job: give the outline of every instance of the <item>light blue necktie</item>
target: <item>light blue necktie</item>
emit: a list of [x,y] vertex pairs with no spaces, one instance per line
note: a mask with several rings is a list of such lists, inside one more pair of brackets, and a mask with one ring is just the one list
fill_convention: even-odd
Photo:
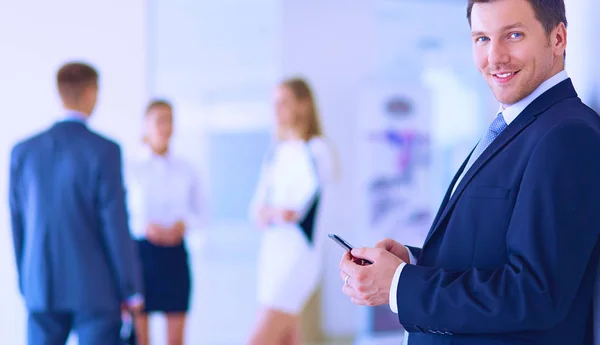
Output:
[[500,112],[496,117],[489,127],[485,134],[477,145],[469,159],[469,160],[459,178],[456,182],[453,188],[453,194],[462,179],[474,163],[485,150],[500,134],[507,126],[502,113]]

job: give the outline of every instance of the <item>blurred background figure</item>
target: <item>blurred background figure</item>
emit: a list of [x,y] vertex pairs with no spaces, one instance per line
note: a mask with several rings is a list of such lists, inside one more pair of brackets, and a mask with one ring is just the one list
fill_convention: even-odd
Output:
[[301,341],[300,322],[299,315],[319,284],[321,260],[320,252],[322,237],[315,229],[316,218],[322,189],[332,176],[333,167],[331,154],[322,132],[316,105],[308,84],[303,79],[287,79],[276,89],[276,142],[267,153],[256,192],[251,205],[251,216],[263,232],[258,261],[258,299],[261,307],[256,326],[250,340],[251,345],[299,345]]
[[170,142],[173,130],[173,107],[167,100],[154,100],[148,105],[144,120],[144,144],[140,153],[127,164],[127,186],[131,218],[130,223],[132,234],[138,242],[142,265],[144,288],[146,292],[146,304],[142,314],[135,318],[137,345],[150,345],[148,314],[155,312],[166,313],[168,345],[183,345],[186,316],[189,309],[191,281],[187,250],[184,238],[188,229],[197,229],[200,225],[203,208],[198,177],[191,165],[187,161],[176,156],[170,151]]
[[122,176],[121,153],[119,145],[89,130],[86,123],[95,108],[98,91],[98,73],[93,67],[82,63],[67,63],[57,72],[57,86],[64,110],[61,119],[46,130],[17,144],[12,151],[10,175],[10,205],[13,237],[20,290],[28,310],[27,338],[30,345],[64,345],[71,331],[75,329],[81,345],[119,345],[120,339],[122,302],[138,312],[142,302],[139,260],[135,246],[129,235]]

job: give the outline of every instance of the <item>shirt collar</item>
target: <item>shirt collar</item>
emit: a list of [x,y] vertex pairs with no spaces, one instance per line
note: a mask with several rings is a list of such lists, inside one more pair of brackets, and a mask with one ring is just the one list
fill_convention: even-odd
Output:
[[505,121],[507,125],[508,125],[531,103],[545,92],[568,78],[568,74],[564,69],[562,71],[556,74],[544,82],[529,95],[520,101],[516,103],[505,108],[505,106],[501,105],[498,111],[498,113],[502,112]]
[[64,111],[64,115],[63,117],[64,121],[68,121],[79,122],[86,124],[88,119],[88,116],[78,111],[69,109],[65,109]]
[[171,155],[170,151],[168,151],[163,155],[158,155],[154,153],[148,144],[144,143],[143,143],[139,152],[139,158],[144,159],[142,160],[157,159],[170,160],[171,156]]

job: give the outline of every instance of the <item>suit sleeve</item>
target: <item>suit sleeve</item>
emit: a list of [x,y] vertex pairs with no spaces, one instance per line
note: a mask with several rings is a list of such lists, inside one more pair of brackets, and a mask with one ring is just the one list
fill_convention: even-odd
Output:
[[21,269],[24,246],[24,227],[22,213],[22,207],[18,187],[18,182],[20,174],[19,161],[19,146],[17,146],[11,151],[10,160],[9,185],[9,204],[11,220],[11,227],[13,242],[13,246],[19,282],[19,289],[21,293],[23,293],[21,281]]
[[[600,134],[582,122],[571,121],[554,127],[539,141],[525,169],[506,237],[508,261],[504,266],[493,269],[472,268],[460,271],[410,265],[406,265],[399,280],[397,294],[399,320],[404,326],[466,334],[514,332],[546,329],[556,325],[566,317],[590,264],[596,267],[597,254],[594,250],[600,231],[600,213],[597,209],[600,199]],[[473,229],[480,232],[486,229]]]
[[103,239],[113,273],[118,283],[122,301],[143,293],[142,289],[141,268],[137,248],[129,233],[124,189],[121,151],[118,145],[112,144],[103,156],[100,167],[98,186],[98,210],[101,222],[101,230]]

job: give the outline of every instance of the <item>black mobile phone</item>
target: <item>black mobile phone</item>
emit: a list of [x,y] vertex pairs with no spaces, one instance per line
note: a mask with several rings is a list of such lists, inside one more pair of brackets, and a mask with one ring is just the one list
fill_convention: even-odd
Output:
[[[335,234],[328,234],[328,237],[335,241],[337,243],[343,248],[347,251],[350,252],[354,247],[345,240],[339,236]],[[366,259],[356,258],[356,263],[360,265],[367,265],[372,264],[372,262]]]

